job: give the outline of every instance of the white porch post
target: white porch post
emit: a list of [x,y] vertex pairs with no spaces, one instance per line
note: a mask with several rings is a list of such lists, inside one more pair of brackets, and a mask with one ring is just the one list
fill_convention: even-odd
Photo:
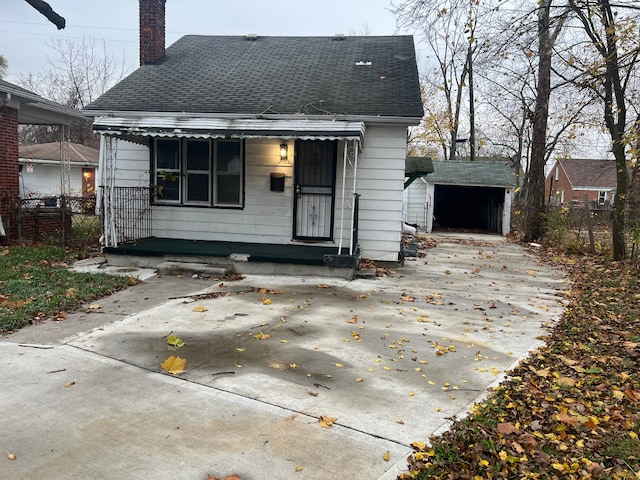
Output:
[[339,256],[342,252],[342,247],[344,235],[344,215],[345,205],[346,183],[346,176],[347,160],[348,140],[344,140],[343,159],[342,185],[341,200],[341,208],[340,229],[340,233],[338,249]]
[[357,169],[358,163],[358,140],[353,140],[354,150],[354,154],[353,177],[352,196],[350,229],[350,235],[349,254],[353,256],[353,244],[354,228],[355,214],[355,198],[352,197],[356,194]]

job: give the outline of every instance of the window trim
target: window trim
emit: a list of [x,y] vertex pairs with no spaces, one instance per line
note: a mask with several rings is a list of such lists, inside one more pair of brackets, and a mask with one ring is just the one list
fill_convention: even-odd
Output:
[[[150,143],[150,161],[151,165],[150,174],[154,190],[151,200],[152,205],[173,206],[200,207],[226,209],[245,209],[245,143],[244,139],[225,138],[215,139],[195,139],[171,137],[172,138],[154,137]],[[236,204],[217,202],[216,184],[218,175],[217,168],[217,142],[232,142],[240,144],[240,171],[235,175],[239,175],[239,202]],[[195,170],[187,170],[187,145],[189,141],[198,141],[207,142],[209,147],[209,169],[206,173],[208,174],[208,201],[188,201],[188,174],[205,173],[205,171]],[[179,141],[179,148],[178,169],[161,169],[157,168],[158,141],[167,141],[165,140]],[[162,171],[175,172],[178,176],[178,199],[167,200],[158,195],[159,177]]]

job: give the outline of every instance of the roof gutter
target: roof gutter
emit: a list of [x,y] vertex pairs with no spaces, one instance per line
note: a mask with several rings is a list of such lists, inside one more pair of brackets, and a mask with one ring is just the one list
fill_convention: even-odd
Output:
[[325,120],[348,121],[394,125],[406,125],[410,126],[419,125],[421,121],[422,117],[410,117],[363,115],[351,115],[345,114],[323,115],[277,114],[242,114],[220,113],[184,112],[161,112],[127,111],[93,110],[86,109],[81,112],[88,117],[129,117],[133,118],[144,117],[148,117],[199,118],[212,118],[236,120],[250,119],[273,120]]

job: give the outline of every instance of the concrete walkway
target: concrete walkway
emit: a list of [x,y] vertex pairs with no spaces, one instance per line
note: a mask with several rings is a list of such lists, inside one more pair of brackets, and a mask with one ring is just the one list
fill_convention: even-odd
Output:
[[[563,275],[543,264],[523,248],[495,236],[434,234],[438,246],[384,278],[348,281],[323,278],[255,276],[232,282],[156,276],[126,291],[100,301],[62,321],[33,326],[1,339],[0,350],[5,365],[0,374],[3,392],[0,396],[0,450],[16,454],[16,460],[0,459],[0,479],[204,479],[238,474],[242,480],[275,479],[394,479],[405,467],[410,444],[449,427],[452,418],[460,417],[525,354],[533,349],[562,312]],[[186,359],[185,372],[175,376],[163,372],[161,365],[171,354]],[[171,333],[186,343],[176,351],[166,343]],[[323,429],[322,418],[333,424]]]

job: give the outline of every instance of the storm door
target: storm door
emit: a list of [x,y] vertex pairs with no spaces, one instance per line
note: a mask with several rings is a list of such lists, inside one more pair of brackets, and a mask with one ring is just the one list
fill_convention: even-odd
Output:
[[337,141],[317,141],[299,140],[295,142],[294,179],[294,228],[293,235],[294,239],[307,240],[333,240],[333,219],[335,188],[335,176],[337,152]]

